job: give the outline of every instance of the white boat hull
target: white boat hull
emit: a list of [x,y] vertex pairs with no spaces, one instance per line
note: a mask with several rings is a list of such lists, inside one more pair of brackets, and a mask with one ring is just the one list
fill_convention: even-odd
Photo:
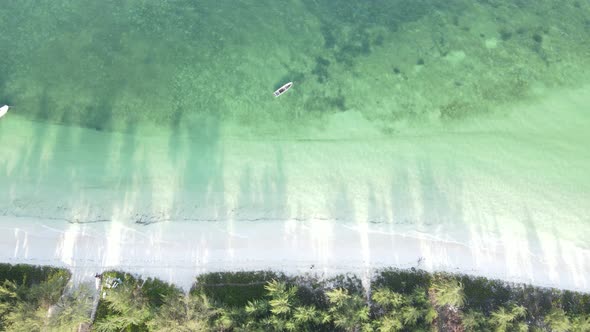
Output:
[[0,118],[4,116],[8,111],[10,107],[11,106],[5,105],[1,107],[0,108]]
[[274,96],[277,97],[281,95],[291,88],[293,84],[292,82],[288,82],[282,86],[274,92]]

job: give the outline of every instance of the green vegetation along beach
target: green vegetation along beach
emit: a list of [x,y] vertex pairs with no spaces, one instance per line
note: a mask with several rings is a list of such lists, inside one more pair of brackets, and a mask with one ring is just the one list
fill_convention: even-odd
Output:
[[566,331],[581,332],[590,330],[590,295],[580,293],[508,283],[497,280],[444,273],[431,274],[417,270],[410,271],[387,269],[379,271],[370,287],[363,285],[362,281],[349,273],[321,280],[308,275],[292,277],[270,271],[202,274],[196,278],[189,292],[155,278],[143,279],[131,274],[118,271],[108,271],[96,276],[96,284],[73,287],[67,284],[69,276],[68,270],[36,266],[0,264],[0,328],[4,331],[276,331],[509,331]]

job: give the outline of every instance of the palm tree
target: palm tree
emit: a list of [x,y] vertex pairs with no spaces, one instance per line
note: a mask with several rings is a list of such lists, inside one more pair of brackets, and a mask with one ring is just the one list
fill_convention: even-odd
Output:
[[302,325],[313,324],[320,322],[320,315],[318,311],[315,307],[311,306],[303,306],[295,308],[293,316],[296,322]]
[[377,330],[380,332],[395,332],[400,331],[403,329],[403,325],[399,318],[389,315],[378,321],[377,326]]
[[5,330],[6,321],[5,323],[6,317],[14,308],[18,299],[17,292],[17,286],[14,282],[9,280],[5,280],[0,286],[0,330]]
[[116,288],[110,290],[107,294],[105,300],[111,313],[104,318],[98,321],[93,324],[94,329],[101,332],[104,331],[121,330],[135,326],[140,326],[144,324],[152,317],[152,313],[148,305],[148,300],[138,287],[133,283],[122,283]]
[[526,316],[527,311],[525,307],[520,305],[513,305],[511,309],[511,313],[513,314],[515,318],[525,318]]
[[411,326],[415,324],[422,315],[422,312],[417,308],[413,306],[407,306],[403,308],[402,313],[403,321],[405,326]]
[[171,294],[164,298],[164,304],[158,309],[154,318],[146,324],[151,329],[159,331],[205,331],[209,330],[210,322],[215,315],[219,313],[219,310],[213,306],[205,295],[199,294]]
[[331,305],[328,311],[335,326],[341,328],[346,331],[356,331],[363,328],[368,328],[369,316],[369,307],[359,295],[350,295],[347,290],[338,288],[330,291],[325,292]]
[[515,331],[522,332],[527,332],[529,331],[529,327],[527,323],[525,322],[519,322],[516,326],[516,327]]
[[109,316],[94,323],[92,327],[92,331],[103,332],[122,331],[128,326],[120,317],[116,316]]
[[245,307],[245,312],[249,315],[256,317],[267,315],[270,310],[270,306],[268,302],[269,301],[264,300],[254,299],[256,300],[248,301],[246,306]]
[[424,319],[428,324],[432,324],[438,316],[438,313],[433,306],[428,306],[425,311],[425,314]]
[[371,297],[373,301],[386,310],[390,310],[400,308],[404,303],[404,298],[402,294],[397,293],[385,288],[378,288],[372,293]]
[[85,324],[91,323],[90,316],[93,300],[91,290],[85,285],[80,285],[73,293],[62,296],[56,305],[57,309],[57,313],[51,316],[49,324],[52,329],[66,331],[76,330],[81,324]]
[[17,303],[14,309],[6,316],[7,330],[12,331],[42,331],[47,323],[47,308],[37,306],[33,303],[22,300]]
[[276,316],[270,316],[261,321],[265,331],[282,331],[286,329],[286,327],[287,321],[284,319],[280,317]]
[[258,330],[271,331],[312,331],[317,330],[318,325],[331,323],[331,317],[326,313],[317,309],[316,307],[307,305],[300,305],[296,296],[298,288],[295,286],[289,286],[285,283],[274,280],[267,283],[265,287],[267,293],[265,299],[257,299],[249,301],[244,308],[245,319],[242,323],[238,324],[238,330],[244,329],[246,331]]
[[479,331],[481,328],[485,323],[485,317],[481,312],[473,311],[472,312],[471,310],[466,313],[462,313],[462,324],[466,331]]
[[435,296],[435,301],[436,305],[442,307],[448,305],[455,308],[459,308],[463,306],[465,301],[465,295],[463,291],[463,287],[462,283],[457,280],[443,277],[438,277],[440,278],[436,278],[431,287],[432,290]]
[[499,307],[496,311],[492,312],[490,320],[491,323],[497,327],[497,331],[501,332],[506,331],[509,325],[514,321],[516,317],[514,313],[508,311],[503,307]]
[[590,316],[580,316],[575,318],[574,317],[572,324],[572,332],[586,332],[590,331]]
[[270,282],[264,287],[268,291],[268,295],[271,299],[269,303],[271,307],[271,312],[276,315],[287,314],[291,312],[292,303],[294,298],[297,291],[297,287],[295,286],[287,287],[285,283],[274,280]]
[[351,297],[348,293],[348,291],[344,289],[340,288],[336,288],[338,289],[331,290],[326,292],[326,294],[330,303],[336,306],[343,306]]
[[241,320],[242,312],[241,308],[228,309],[221,307],[222,308],[217,307],[217,318],[214,319],[213,323],[213,327],[218,331],[223,331],[230,330],[238,325],[238,322]]
[[412,293],[410,298],[412,302],[413,303],[417,305],[430,305],[427,294],[427,291],[422,287],[416,287]]
[[419,321],[422,319],[425,323],[430,324],[437,316],[436,312],[429,302],[424,288],[418,287],[409,295],[404,295],[397,293],[385,288],[379,288],[374,291],[371,298],[378,307],[374,324],[381,331],[397,331],[401,329],[415,330],[420,328]]
[[[520,305],[513,304],[509,311],[504,307],[500,307],[495,311],[491,313],[490,323],[495,326],[497,331],[528,331],[529,328],[527,323],[523,321],[518,321],[521,319],[525,319],[527,311],[525,307]],[[481,319],[481,324],[478,326],[482,326],[485,321],[484,317],[478,315],[478,319]],[[464,327],[466,322],[465,319],[470,319],[464,316]]]
[[290,298],[287,296],[282,296],[268,301],[271,306],[271,312],[276,315],[287,314],[291,312],[291,305]]
[[550,327],[552,331],[557,332],[562,332],[569,331],[572,325],[569,319],[566,315],[563,309],[558,308],[556,309],[552,309],[549,314],[545,317],[544,322]]
[[40,283],[34,285],[29,288],[28,293],[28,297],[33,300],[39,305],[44,307],[48,309],[52,305],[58,302],[67,283],[69,279],[69,277],[65,271],[60,271],[49,276],[48,279]]
[[50,322],[51,317],[48,316],[49,309],[60,299],[63,290],[68,280],[68,274],[64,271],[60,271],[51,275],[44,281],[31,286],[19,285],[12,281],[6,280],[0,287],[0,330],[6,329],[13,331],[34,331],[45,330],[51,327]]

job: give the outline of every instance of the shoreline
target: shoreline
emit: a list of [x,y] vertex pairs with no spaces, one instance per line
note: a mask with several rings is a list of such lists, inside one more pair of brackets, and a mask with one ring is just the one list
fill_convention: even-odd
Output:
[[[222,128],[209,142],[194,141],[188,133],[152,135],[101,132],[82,128],[30,122],[15,118],[3,118],[0,134],[0,189],[5,199],[0,202],[0,261],[70,267],[78,280],[85,280],[106,269],[120,269],[169,281],[187,289],[198,273],[234,270],[274,270],[291,274],[308,273],[313,263],[318,274],[356,273],[368,281],[374,270],[391,267],[411,268],[423,257],[425,271],[442,270],[541,286],[584,291],[590,290],[589,210],[584,207],[590,196],[590,152],[584,146],[590,85],[580,89],[552,95],[537,104],[516,106],[509,114],[470,119],[431,137],[393,137],[387,141],[325,141],[318,145],[305,141],[239,140]],[[332,118],[332,126],[326,130],[326,137],[353,127],[369,134],[372,125],[351,111]],[[103,223],[70,223],[58,220],[111,220]]]
[[323,221],[256,222],[218,222],[202,223],[176,222],[147,225],[112,223],[45,225],[42,221],[0,217],[0,226],[3,230],[0,236],[1,262],[13,264],[51,265],[71,269],[73,283],[92,282],[95,274],[106,270],[115,269],[147,277],[156,277],[186,289],[190,288],[198,274],[214,272],[270,270],[291,275],[311,274],[323,278],[349,273],[357,275],[365,282],[370,282],[373,272],[387,268],[409,269],[413,267],[430,272],[439,271],[498,279],[508,282],[530,284],[536,286],[586,292],[590,291],[590,252],[562,242],[560,251],[549,252],[547,248],[525,248],[512,254],[509,243],[500,243],[490,249],[475,245],[478,240],[470,239],[464,244],[384,232],[378,226],[388,225],[351,224]]

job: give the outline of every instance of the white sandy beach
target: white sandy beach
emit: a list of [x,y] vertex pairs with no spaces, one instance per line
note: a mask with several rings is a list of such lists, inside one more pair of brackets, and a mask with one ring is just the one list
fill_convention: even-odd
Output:
[[0,121],[0,228],[0,260],[4,262],[58,265],[71,268],[77,281],[92,278],[95,273],[108,269],[122,269],[148,276],[155,276],[188,288],[199,272],[271,269],[292,273],[312,272],[329,275],[352,272],[368,278],[379,267],[419,268],[465,273],[574,290],[590,291],[590,208],[590,150],[586,147],[590,87],[572,91],[565,91],[514,111],[464,122],[453,128],[410,129],[397,135],[384,137],[353,111],[336,114],[326,128],[302,139],[242,138],[226,127],[206,126],[205,141],[191,134],[190,122],[182,133],[146,132],[119,134],[27,121],[11,114]]
[[[449,271],[574,290],[586,291],[590,290],[590,282],[587,277],[590,270],[590,252],[569,243],[563,243],[549,234],[543,234],[543,246],[526,246],[519,242],[524,240],[516,236],[501,240],[491,245],[472,239],[467,244],[438,240],[426,234],[397,235],[384,226],[343,224],[331,221],[246,222],[233,224],[226,222],[187,222],[161,223],[148,226],[107,223],[76,225],[61,223],[52,227],[37,220],[27,219],[1,218],[2,236],[1,249],[3,262],[62,266],[72,269],[75,282],[91,281],[95,273],[110,269],[117,269],[162,279],[189,289],[197,274],[214,271],[276,270],[291,274],[309,273],[329,277],[337,274],[354,273],[368,281],[376,269],[388,267],[410,268],[414,267],[432,271]],[[24,225],[15,228],[16,223]]]

